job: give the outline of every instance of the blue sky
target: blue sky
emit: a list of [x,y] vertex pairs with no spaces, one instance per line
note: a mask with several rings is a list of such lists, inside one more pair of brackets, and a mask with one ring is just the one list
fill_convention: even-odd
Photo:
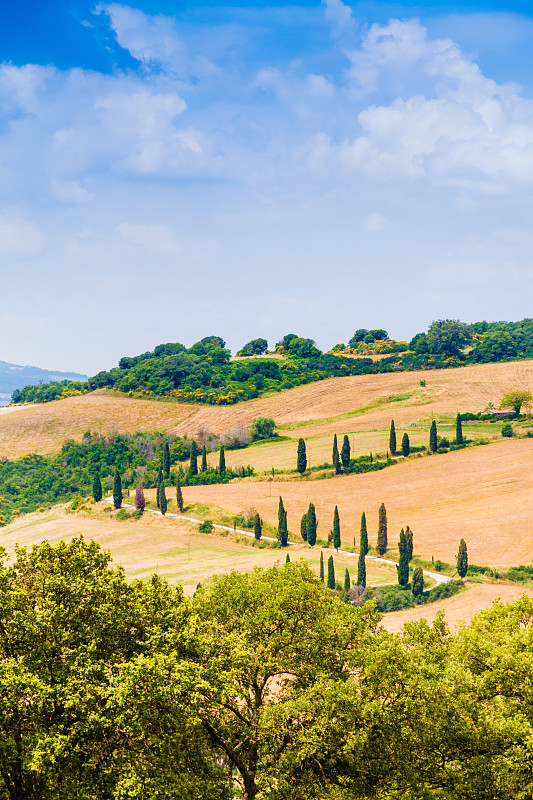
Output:
[[148,0],[133,3],[20,1],[0,4],[0,256],[3,300],[0,312],[1,359],[92,373],[163,341],[181,341],[187,345],[208,334],[222,335],[234,351],[251,338],[266,336],[271,346],[288,331],[313,337],[323,349],[350,338],[356,327],[386,327],[395,338],[409,337],[437,318],[516,319],[531,315],[533,260],[533,18],[526,3],[344,3],[340,0],[311,3],[182,3]]

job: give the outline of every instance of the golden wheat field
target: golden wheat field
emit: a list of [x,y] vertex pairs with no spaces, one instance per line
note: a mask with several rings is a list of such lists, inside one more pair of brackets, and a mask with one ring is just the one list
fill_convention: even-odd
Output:
[[[117,520],[114,512],[104,515],[100,509],[90,514],[66,514],[63,508],[56,507],[49,512],[28,514],[1,531],[1,544],[9,553],[13,553],[15,545],[28,546],[47,540],[55,544],[62,539],[69,540],[80,534],[86,539],[93,539],[110,552],[115,562],[123,566],[129,578],[145,579],[155,572],[172,582],[181,582],[186,594],[192,594],[199,582],[204,582],[214,575],[235,570],[245,572],[258,567],[268,568],[278,562],[285,563],[286,552],[268,548],[260,549],[245,541],[236,541],[234,535],[206,534],[199,533],[196,524],[145,514],[141,520]],[[392,583],[396,580],[393,570],[385,566],[369,565],[367,573],[373,585]],[[291,559],[304,558],[318,574],[320,551],[294,545],[290,550]],[[347,566],[354,578],[356,572],[356,558],[334,554],[337,580],[344,580],[344,571]]]
[[[533,388],[533,360],[498,364],[487,364],[454,369],[334,378],[295,388],[279,394],[228,407],[204,406],[181,422],[175,429],[178,434],[194,436],[201,428],[217,434],[248,427],[254,418],[261,416],[273,417],[285,434],[295,437],[311,436],[318,432],[332,434],[339,431],[339,421],[351,417],[349,424],[352,430],[366,430],[390,423],[391,414],[400,425],[409,425],[412,421],[435,414],[454,414],[458,411],[482,411],[490,401],[496,406],[507,391],[517,388]],[[420,386],[421,379],[426,381],[425,388]]]
[[178,423],[197,410],[195,406],[130,398],[105,390],[98,390],[92,393],[43,404],[9,407],[0,409],[0,457],[16,458],[31,452],[45,454],[59,451],[63,443],[69,439],[80,439],[87,430],[104,434],[143,431],[166,431],[175,427]]
[[[40,405],[0,408],[0,457],[16,458],[29,452],[46,453],[57,452],[66,439],[80,439],[87,430],[101,432],[171,431],[181,435],[195,436],[201,430],[219,434],[245,428],[258,416],[271,416],[281,426],[283,435],[296,439],[302,436],[310,441],[310,455],[314,464],[330,454],[328,436],[347,433],[357,438],[355,450],[362,452],[383,448],[383,432],[393,416],[398,427],[408,429],[416,442],[417,433],[409,429],[413,422],[427,422],[433,414],[455,414],[458,410],[480,411],[491,401],[496,406],[503,394],[511,389],[533,387],[533,360],[501,364],[489,364],[456,369],[335,378],[300,387],[264,398],[228,407],[198,406],[132,398],[107,390]],[[259,469],[271,467],[271,458],[266,450],[256,463]],[[288,446],[283,454],[280,450],[280,467],[292,465],[290,451]],[[228,454],[228,463],[248,463],[244,454]],[[418,385],[422,379],[426,381],[425,388]]]
[[444,454],[411,458],[379,472],[341,476],[325,480],[260,482],[247,479],[233,484],[186,488],[183,493],[187,501],[215,505],[235,514],[253,506],[270,524],[276,524],[280,493],[287,509],[289,530],[298,534],[301,516],[313,501],[320,522],[318,536],[325,539],[332,524],[334,506],[338,505],[345,543],[358,541],[360,516],[364,510],[367,515],[370,543],[376,545],[378,506],[384,501],[388,512],[389,540],[395,545],[401,528],[408,524],[415,532],[415,555],[454,562],[459,539],[467,540],[470,563],[504,567],[533,561],[533,519],[530,509],[533,492],[533,439],[513,439]]

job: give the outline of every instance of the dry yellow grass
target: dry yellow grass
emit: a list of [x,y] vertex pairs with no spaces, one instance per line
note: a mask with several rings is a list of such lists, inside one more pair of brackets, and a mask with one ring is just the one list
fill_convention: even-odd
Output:
[[270,524],[277,525],[277,511],[280,492],[288,512],[289,529],[298,534],[300,519],[311,501],[315,504],[320,522],[318,536],[325,537],[332,524],[334,506],[338,504],[344,541],[353,544],[353,536],[358,541],[360,516],[364,510],[367,515],[370,543],[376,544],[378,507],[384,501],[388,512],[390,542],[397,543],[400,528],[408,524],[414,530],[416,555],[429,559],[433,556],[454,563],[460,537],[467,541],[470,562],[494,566],[507,566],[533,562],[533,519],[529,510],[533,491],[533,439],[516,440],[501,440],[493,444],[445,454],[410,459],[376,473],[342,476],[328,480],[293,482],[255,482],[250,480],[224,485],[184,488],[185,501],[215,505],[234,514],[253,506]]
[[[398,427],[408,427],[412,422],[428,418],[433,414],[452,414],[459,410],[481,411],[490,401],[496,405],[503,394],[511,389],[533,387],[533,360],[503,364],[491,364],[448,370],[363,376],[330,379],[231,407],[197,406],[131,398],[105,390],[46,404],[0,409],[0,457],[16,458],[29,452],[46,453],[57,452],[66,439],[80,438],[87,429],[99,432],[172,431],[180,435],[195,435],[203,428],[217,434],[249,426],[256,416],[272,416],[284,429],[284,433],[296,439],[302,436],[310,440],[338,433],[364,434],[360,444],[362,453],[380,444],[372,433],[385,427],[393,416]],[[310,453],[313,463],[322,459],[329,447],[325,439]],[[229,456],[229,463],[248,463],[243,453]],[[265,450],[264,467],[272,466]],[[280,465],[289,462],[289,448]],[[423,378],[428,383],[425,388],[418,386]]]
[[[330,379],[300,387],[278,394],[230,407],[203,407],[178,425],[175,431],[179,434],[195,435],[199,429],[206,428],[215,434],[249,426],[253,419],[259,416],[273,417],[278,425],[291,426],[290,435],[295,437],[338,432],[340,419],[347,415],[354,415],[349,423],[351,431],[364,430],[390,423],[391,413],[398,425],[407,425],[423,416],[469,410],[475,412],[483,410],[490,401],[497,405],[504,393],[515,388],[533,388],[533,360],[500,364],[488,364],[456,369],[369,375]],[[407,393],[411,395],[404,400],[389,399]],[[419,386],[419,380],[426,380],[426,388]]]
[[[267,548],[261,549],[235,541],[233,535],[200,534],[196,525],[146,514],[140,521],[118,521],[111,513],[108,518],[87,516],[83,514],[65,514],[62,509],[56,508],[49,512],[29,514],[2,530],[2,545],[12,554],[15,544],[28,547],[45,539],[55,544],[62,539],[68,540],[79,534],[98,542],[106,549],[110,550],[115,562],[123,565],[128,577],[144,579],[156,572],[172,582],[181,581],[186,594],[192,594],[198,583],[206,580],[215,574],[223,574],[232,570],[250,571],[256,567],[269,567],[278,562],[285,563],[286,552]],[[374,585],[394,582],[395,578],[392,570],[384,566],[369,566],[368,575]],[[290,549],[291,559],[305,558],[318,573],[320,551],[298,546]],[[334,554],[337,577],[342,582],[346,565],[353,574],[356,567],[354,558]]]
[[505,603],[510,603],[526,592],[527,596],[533,597],[533,590],[523,588],[515,585],[495,584],[481,584],[469,587],[469,590],[451,598],[426,605],[387,614],[382,618],[382,625],[391,632],[400,632],[405,622],[425,619],[430,623],[434,622],[439,611],[444,611],[446,621],[450,627],[455,628],[461,622],[468,624],[474,615],[480,611],[491,606],[498,597]]
[[45,454],[59,451],[63,443],[69,439],[80,439],[87,430],[102,433],[148,431],[165,431],[175,428],[178,423],[197,410],[195,406],[138,399],[125,397],[113,392],[99,390],[93,393],[44,404],[0,409],[0,457],[16,458],[30,452]]

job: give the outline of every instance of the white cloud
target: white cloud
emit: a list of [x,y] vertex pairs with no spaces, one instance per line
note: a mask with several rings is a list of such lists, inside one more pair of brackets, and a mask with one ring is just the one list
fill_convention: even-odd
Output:
[[178,255],[182,250],[182,245],[180,241],[173,230],[166,226],[158,224],[133,224],[129,222],[123,222],[115,228],[115,232],[124,238],[136,245],[144,248],[151,253],[161,256],[171,256]]
[[378,212],[372,212],[364,217],[361,222],[361,228],[364,232],[373,233],[380,233],[390,228],[392,223],[383,215]]
[[16,213],[0,214],[0,257],[27,258],[37,255],[45,248],[46,237],[37,225]]
[[334,36],[339,39],[350,38],[355,34],[357,26],[353,17],[353,12],[351,7],[343,3],[342,0],[322,0],[322,3],[325,7],[325,17],[327,22],[331,25]]
[[[450,39],[431,40],[419,22],[394,20],[385,26],[372,25],[366,35],[359,50],[350,54],[351,61],[350,78],[355,88],[354,100],[393,82],[397,91],[405,95],[395,97],[389,104],[371,105],[361,110],[357,118],[363,133],[331,146],[331,157],[344,167],[385,177],[398,176],[436,180],[483,190],[497,185],[506,192],[512,182],[524,183],[533,180],[533,102],[521,96],[515,86],[500,85],[484,76],[478,66],[465,56]],[[409,94],[411,87],[426,89]]]
[[53,180],[51,186],[51,192],[54,197],[62,201],[66,202],[81,203],[86,201],[92,197],[91,193],[80,185],[77,181],[63,181]]

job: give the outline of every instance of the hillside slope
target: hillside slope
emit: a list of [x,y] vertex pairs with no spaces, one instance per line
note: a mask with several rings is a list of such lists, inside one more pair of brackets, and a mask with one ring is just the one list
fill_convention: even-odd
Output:
[[255,482],[247,480],[233,484],[185,488],[183,493],[186,501],[218,506],[232,513],[239,513],[244,509],[255,508],[267,522],[277,526],[278,504],[280,494],[288,513],[288,525],[291,532],[298,533],[301,519],[310,502],[314,502],[319,523],[318,537],[326,539],[332,524],[335,504],[339,508],[343,541],[349,543],[358,542],[361,513],[366,511],[370,544],[376,546],[378,508],[383,501],[386,505],[389,525],[389,544],[396,546],[401,528],[408,524],[414,531],[414,551],[419,557],[455,562],[459,539],[467,540],[470,563],[494,566],[509,566],[533,562],[533,521],[530,510],[533,487],[533,439],[511,439],[451,453],[410,459],[380,472],[342,476],[326,480],[294,482],[272,481]]
[[[390,420],[392,407],[395,420],[402,424],[432,413],[455,413],[459,411],[482,411],[490,401],[496,406],[504,393],[515,388],[533,388],[533,360],[526,361],[479,365],[453,369],[367,375],[330,379],[292,389],[278,394],[229,407],[202,407],[176,427],[177,434],[193,436],[203,427],[216,434],[247,426],[258,416],[273,417],[278,424],[291,427],[287,434],[296,438],[301,435],[313,435],[314,431],[311,422],[320,423],[321,432],[336,432],[338,428],[335,418],[353,414],[350,424],[355,430],[381,425]],[[302,433],[297,429],[302,423],[306,423]],[[426,387],[420,387],[420,380],[426,380]]]
[[[233,406],[200,406],[131,398],[110,390],[98,390],[90,394],[44,404],[0,409],[0,457],[14,458],[29,452],[45,453],[58,452],[65,439],[80,438],[86,430],[101,432],[171,431],[181,435],[196,436],[201,430],[220,433],[248,427],[254,418],[261,416],[273,417],[279,425],[285,426],[284,433],[293,438],[342,433],[341,419],[349,420],[347,431],[367,430],[388,425],[393,416],[398,428],[433,414],[483,410],[490,401],[496,406],[503,394],[512,389],[533,387],[533,361],[525,361],[474,366],[457,369],[394,373],[329,379]],[[425,388],[418,385],[422,379],[426,381]],[[237,459],[247,461],[243,452]]]
[[166,431],[173,428],[198,408],[184,404],[128,398],[103,389],[87,395],[73,397],[45,404],[25,406],[12,406],[0,410],[0,458],[17,458],[32,451],[41,454],[58,452],[67,439],[80,439],[86,431],[110,433],[145,431]]

